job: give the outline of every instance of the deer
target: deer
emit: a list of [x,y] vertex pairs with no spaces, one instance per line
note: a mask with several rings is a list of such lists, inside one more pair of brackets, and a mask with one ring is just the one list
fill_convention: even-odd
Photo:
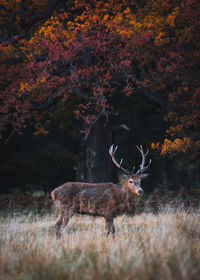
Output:
[[118,163],[115,156],[118,146],[111,145],[109,149],[109,153],[114,164],[118,168],[123,172],[124,178],[124,182],[122,185],[118,185],[111,182],[103,183],[70,182],[68,182],[58,187],[51,192],[51,196],[54,202],[59,209],[60,213],[60,217],[55,226],[56,236],[61,238],[61,232],[67,224],[70,218],[77,214],[85,214],[105,218],[105,226],[107,235],[112,234],[113,238],[115,234],[114,218],[120,215],[125,214],[133,207],[131,201],[134,201],[134,196],[140,196],[144,193],[141,187],[141,180],[148,175],[146,172],[151,163],[151,158],[146,166],[145,165],[146,157],[149,151],[144,153],[142,145],[136,146],[142,156],[142,161],[137,172],[135,172],[135,167],[130,171],[122,167],[123,158]]

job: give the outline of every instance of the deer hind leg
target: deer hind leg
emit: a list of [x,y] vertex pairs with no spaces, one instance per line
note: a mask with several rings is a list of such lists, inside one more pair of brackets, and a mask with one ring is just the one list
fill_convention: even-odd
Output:
[[74,215],[74,211],[72,210],[65,210],[64,213],[62,221],[62,229],[67,225],[70,218]]
[[74,215],[74,211],[65,209],[62,209],[61,216],[59,220],[55,225],[56,233],[57,238],[60,238],[61,237],[61,233],[64,228],[68,223],[69,219]]
[[61,230],[62,220],[63,217],[61,216],[60,218],[56,223],[54,227],[56,231],[56,237],[59,238],[60,238],[61,234]]

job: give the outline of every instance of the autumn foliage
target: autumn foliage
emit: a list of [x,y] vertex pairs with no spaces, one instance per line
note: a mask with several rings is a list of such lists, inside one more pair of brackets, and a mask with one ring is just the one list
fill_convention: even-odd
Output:
[[[200,116],[200,87],[198,79],[199,37],[199,4],[197,0],[175,1],[162,1],[158,0],[144,1],[96,1],[81,1],[75,0],[71,6],[66,2],[66,8],[54,11],[51,17],[38,23],[28,32],[28,36],[14,43],[2,42],[0,46],[0,51],[2,56],[0,68],[1,98],[1,120],[0,124],[2,137],[8,127],[19,133],[25,128],[27,119],[35,119],[36,134],[47,134],[49,122],[56,116],[56,107],[62,106],[63,114],[67,114],[67,107],[70,101],[70,96],[75,95],[77,99],[77,105],[74,111],[75,117],[84,121],[82,132],[86,134],[101,115],[107,119],[115,110],[114,94],[116,90],[121,92],[122,98],[140,91],[144,92],[146,97],[155,100],[165,107],[166,113],[165,119],[168,124],[168,128],[163,138],[163,143],[152,144],[152,148],[159,148],[162,154],[177,151],[186,152],[193,148],[200,151],[200,143],[198,131]],[[47,1],[36,2],[26,12],[27,16],[36,10],[44,9]],[[5,33],[6,23],[3,16],[6,11],[0,13],[2,29]],[[9,6],[4,2],[6,9],[12,9],[11,1]],[[16,26],[20,24],[20,19],[16,16]],[[20,5],[22,1],[15,1]]]

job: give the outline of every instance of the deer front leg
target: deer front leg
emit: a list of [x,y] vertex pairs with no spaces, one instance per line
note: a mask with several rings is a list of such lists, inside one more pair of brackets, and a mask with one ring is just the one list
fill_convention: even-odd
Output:
[[106,226],[107,236],[111,233],[114,238],[115,236],[115,228],[113,218],[105,218],[106,220]]

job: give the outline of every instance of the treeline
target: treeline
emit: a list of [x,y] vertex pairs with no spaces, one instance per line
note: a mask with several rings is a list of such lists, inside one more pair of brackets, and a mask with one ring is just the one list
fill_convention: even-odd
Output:
[[113,169],[108,152],[109,147],[112,143],[119,144],[119,156],[123,157],[125,167],[129,169],[140,164],[140,156],[135,147],[141,143],[145,149],[150,148],[152,163],[148,178],[144,182],[144,188],[147,192],[166,187],[172,190],[183,187],[190,188],[199,188],[200,146],[199,123],[200,119],[199,50],[199,15],[200,5],[198,0],[176,1],[163,1],[159,0],[143,1],[101,1],[97,0],[87,1],[10,1],[2,1],[0,8],[0,111],[0,134],[1,138],[0,149],[1,154],[0,173],[1,178],[0,191],[7,192],[18,190],[25,192],[40,189],[47,193],[56,186],[64,182],[74,180],[91,182],[118,181],[116,169]]

